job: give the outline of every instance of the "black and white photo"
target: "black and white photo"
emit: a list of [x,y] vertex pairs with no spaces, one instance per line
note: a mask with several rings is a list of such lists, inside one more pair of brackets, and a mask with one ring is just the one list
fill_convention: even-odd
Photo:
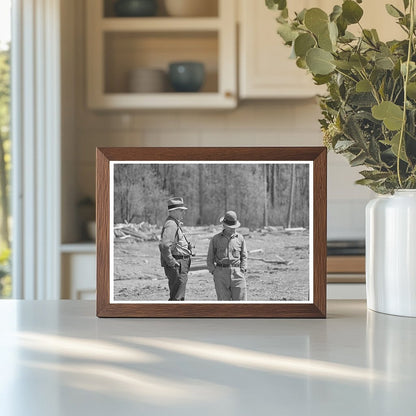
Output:
[[109,165],[110,181],[110,303],[151,303],[173,302],[196,303],[313,303],[313,162],[293,161],[113,161]]

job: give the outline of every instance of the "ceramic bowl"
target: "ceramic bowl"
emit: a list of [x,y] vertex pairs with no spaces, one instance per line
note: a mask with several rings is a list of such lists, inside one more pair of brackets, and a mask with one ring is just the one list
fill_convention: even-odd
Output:
[[118,0],[114,5],[114,9],[116,16],[123,17],[147,17],[156,15],[157,9],[157,4],[156,0]]
[[205,76],[205,71],[204,64],[200,62],[182,61],[184,62],[176,62],[170,63],[169,68],[169,79],[173,89],[178,92],[196,92],[200,90],[204,82]]
[[160,69],[144,68],[137,68],[130,71],[128,78],[128,91],[132,93],[161,93],[167,91],[167,75],[165,71]]

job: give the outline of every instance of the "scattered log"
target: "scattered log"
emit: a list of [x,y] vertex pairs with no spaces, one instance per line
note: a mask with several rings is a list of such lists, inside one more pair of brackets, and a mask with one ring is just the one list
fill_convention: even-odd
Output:
[[123,224],[118,224],[114,225],[114,234],[116,238],[123,239],[130,238],[134,238],[139,241],[157,241],[159,238],[159,233],[156,226],[144,222],[137,224],[131,224],[127,223]]
[[249,260],[252,261],[260,261],[265,263],[276,264],[284,264],[286,265],[291,264],[291,261],[288,261],[276,255],[276,259],[267,259],[255,257],[250,257]]
[[282,226],[266,226],[260,231],[265,231],[275,233],[281,231],[283,231],[284,227]]

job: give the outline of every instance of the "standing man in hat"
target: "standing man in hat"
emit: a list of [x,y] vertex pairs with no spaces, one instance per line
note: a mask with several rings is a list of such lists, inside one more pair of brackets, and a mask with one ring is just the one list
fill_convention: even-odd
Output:
[[165,271],[168,281],[170,294],[169,301],[185,301],[185,295],[186,285],[188,278],[188,274],[191,262],[192,248],[181,227],[184,213],[187,209],[184,204],[183,199],[178,197],[168,200],[168,209],[169,215],[164,224],[161,235],[161,240],[159,246],[161,257],[161,264]]
[[212,238],[210,242],[207,259],[208,270],[214,277],[215,288],[217,295],[218,301],[243,301],[247,300],[247,291],[245,274],[247,270],[247,251],[244,237],[235,231],[241,225],[234,211],[229,211],[219,220],[223,225],[223,231]]

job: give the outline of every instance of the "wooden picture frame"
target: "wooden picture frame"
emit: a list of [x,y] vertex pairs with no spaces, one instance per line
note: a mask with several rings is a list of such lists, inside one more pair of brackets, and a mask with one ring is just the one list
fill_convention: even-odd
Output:
[[[211,147],[201,148],[163,148],[138,147],[134,148],[97,148],[96,155],[97,247],[97,317],[130,317],[245,318],[326,318],[326,254],[327,172],[326,168],[327,158],[327,150],[323,147],[265,147],[215,148]],[[115,295],[111,298],[109,293],[113,290],[114,278],[110,274],[113,253],[111,244],[114,220],[113,206],[114,196],[113,182],[114,178],[113,166],[125,163],[127,165],[132,163],[143,164],[190,163],[201,164],[208,163],[229,164],[233,166],[252,163],[260,164],[309,164],[309,222],[308,233],[309,285],[310,295],[306,301],[283,301],[223,302],[215,300],[200,302],[187,301],[181,302],[173,302],[157,301],[153,302],[131,301],[121,302],[115,301]]]

